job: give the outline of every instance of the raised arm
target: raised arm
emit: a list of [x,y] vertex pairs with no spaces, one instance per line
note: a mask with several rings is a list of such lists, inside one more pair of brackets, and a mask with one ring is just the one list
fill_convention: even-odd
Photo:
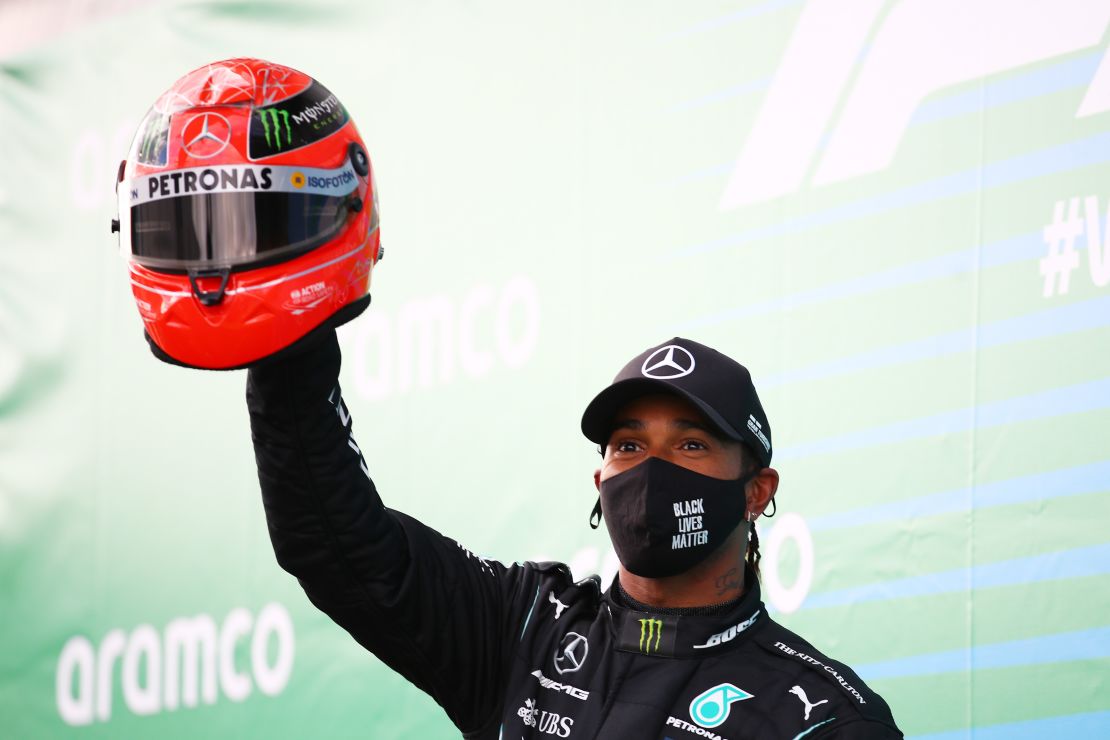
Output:
[[385,507],[369,476],[368,467],[352,433],[353,425],[337,384],[341,353],[333,331],[327,333],[313,350],[249,371],[247,398],[257,465],[270,536],[280,566],[298,578],[310,600],[369,650],[439,702],[462,732],[476,731],[496,717],[514,638],[536,585],[537,573],[527,566],[508,567],[476,557],[454,542],[410,517]]

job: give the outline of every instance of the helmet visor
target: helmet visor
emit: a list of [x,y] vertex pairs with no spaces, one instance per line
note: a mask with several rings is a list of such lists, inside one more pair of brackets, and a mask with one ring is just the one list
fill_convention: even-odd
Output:
[[356,208],[359,179],[349,163],[335,170],[289,167],[241,165],[193,168],[135,178],[120,183],[121,252],[140,264],[156,269],[183,270],[194,268],[232,267],[285,260],[323,244],[340,231]]

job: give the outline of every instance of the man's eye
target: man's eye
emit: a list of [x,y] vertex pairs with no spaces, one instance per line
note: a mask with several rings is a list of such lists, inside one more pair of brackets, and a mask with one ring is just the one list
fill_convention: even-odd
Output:
[[705,443],[698,440],[686,440],[682,446],[684,450],[705,450],[709,448]]
[[616,446],[616,450],[619,452],[634,452],[638,450],[638,446],[633,442],[628,441],[619,442]]

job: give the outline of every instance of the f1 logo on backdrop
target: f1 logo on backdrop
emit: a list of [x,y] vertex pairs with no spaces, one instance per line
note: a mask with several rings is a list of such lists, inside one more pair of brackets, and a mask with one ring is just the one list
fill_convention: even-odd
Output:
[[[1098,45],[1110,20],[1110,3],[1081,0],[905,0],[895,3],[877,25],[887,0],[808,0],[719,204],[722,211],[761,202],[797,191],[812,170],[810,182],[818,187],[885,170],[892,162],[916,109],[929,95],[939,90]],[[1105,55],[1075,115],[1083,117],[1110,110],[1110,56]]]

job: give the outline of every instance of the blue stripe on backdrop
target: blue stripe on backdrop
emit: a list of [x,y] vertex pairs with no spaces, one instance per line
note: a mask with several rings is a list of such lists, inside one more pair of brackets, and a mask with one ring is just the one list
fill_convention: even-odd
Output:
[[977,114],[984,110],[1075,88],[1086,88],[1090,83],[1105,53],[1104,49],[1100,48],[1095,51],[1039,68],[1025,74],[1015,75],[963,92],[947,95],[922,104],[916,111],[911,121],[911,126],[967,115]]
[[1093,136],[987,164],[980,168],[973,168],[814,213],[797,216],[786,222],[774,224],[703,242],[664,249],[656,258],[661,261],[684,260],[691,256],[771,238],[799,233],[819,227],[871,216],[893,209],[927,203],[954,196],[985,192],[993,188],[1053,174],[1083,169],[1110,161],[1110,133],[1101,133]]
[[[668,106],[663,110],[674,113],[681,112],[765,90],[770,85],[770,78],[760,78],[724,88]],[[730,165],[718,165],[713,169],[727,173]],[[688,177],[688,179],[696,179],[696,176]]]
[[1033,340],[1104,327],[1110,325],[1110,296],[1056,306],[1023,315],[907,342],[882,347],[757,379],[759,389],[850,374],[1014,343]]
[[1110,490],[1110,460],[1098,462],[1023,476],[944,491],[910,499],[807,518],[807,523],[811,531],[830,530],[888,522],[906,522],[914,519],[958,512],[980,511],[988,508],[1030,501],[1040,501]]
[[1010,723],[924,735],[912,736],[912,740],[1041,740],[1045,738],[1103,738],[1110,737],[1110,710],[1088,713],[1054,717]]
[[[832,284],[784,295],[774,299],[713,313],[674,325],[680,334],[687,329],[709,326],[750,317],[794,310],[801,307],[817,305],[831,301],[872,294],[881,291],[977,271],[986,268],[1043,257],[1046,250],[1041,230],[1027,234],[918,261],[903,264],[895,267]],[[1085,249],[1085,242],[1079,241],[1075,246],[1077,250]]]
[[1013,585],[1022,585],[1044,581],[1110,574],[1110,542],[1096,545],[977,565],[970,568],[960,568],[827,591],[809,595],[803,603],[806,610],[901,599]]
[[866,682],[901,677],[927,675],[1002,668],[1079,660],[1090,660],[1110,657],[1110,626],[997,643],[975,645],[971,650],[961,649],[919,655],[857,666],[856,671]]
[[873,427],[797,444],[775,451],[776,458],[780,461],[856,449],[861,449],[927,437],[944,435],[1004,425],[1012,425],[1027,421],[1091,411],[1110,407],[1110,377],[1043,391],[1035,393]]

